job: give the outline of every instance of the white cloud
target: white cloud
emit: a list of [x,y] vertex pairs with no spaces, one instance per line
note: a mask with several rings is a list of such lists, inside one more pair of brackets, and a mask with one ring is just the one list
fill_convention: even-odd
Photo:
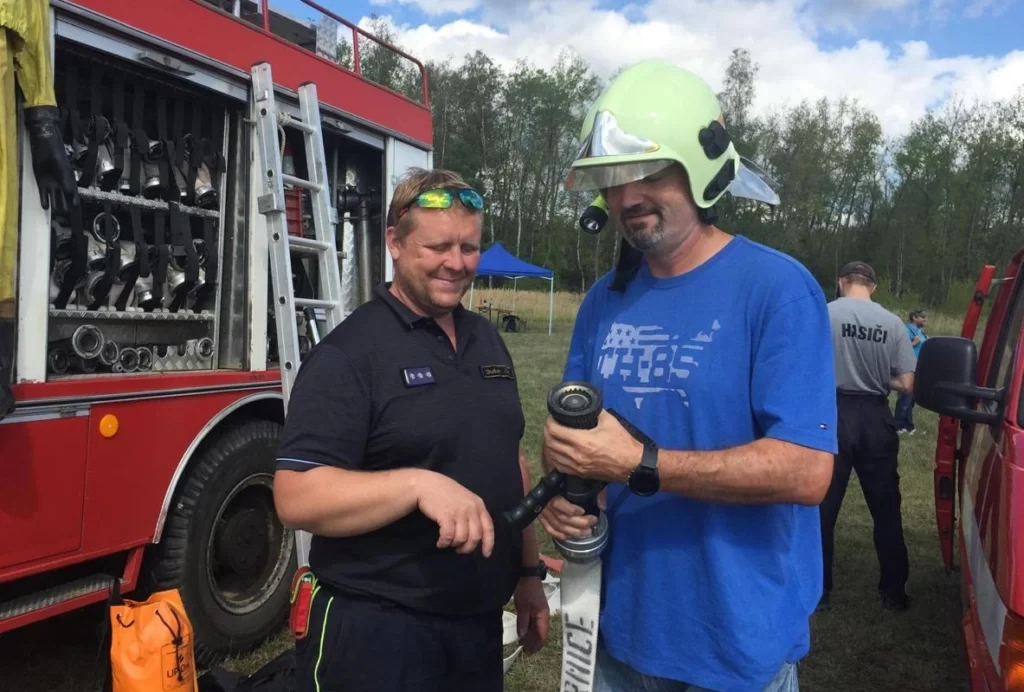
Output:
[[[458,15],[464,14],[481,6],[497,9],[504,9],[515,10],[515,2],[511,8],[506,0],[369,0],[372,6],[389,7],[397,5],[404,6],[413,6],[425,14],[432,17],[449,14]],[[975,0],[983,2],[994,0]]]
[[425,14],[432,16],[447,14],[462,14],[475,8],[478,4],[477,0],[370,0],[370,4],[374,6],[413,5]]
[[[748,48],[759,67],[755,109],[762,113],[776,107],[793,105],[804,99],[854,97],[878,115],[887,134],[902,134],[915,119],[956,92],[970,101],[1011,97],[1024,82],[1024,50],[1001,56],[936,57],[923,41],[908,41],[892,52],[881,43],[863,38],[849,47],[825,51],[814,41],[822,27],[802,0],[654,0],[620,11],[600,10],[594,0],[533,0],[516,3],[517,12],[511,13],[507,5],[483,0],[480,22],[461,19],[439,25],[397,26],[398,42],[420,60],[452,58],[456,62],[478,48],[506,68],[522,57],[540,65],[551,65],[564,47],[575,49],[600,76],[608,76],[624,65],[649,57],[661,57],[696,71],[716,89],[720,88],[730,53],[736,47]],[[907,10],[913,0],[845,0],[846,10]],[[425,5],[431,0],[398,0]],[[974,5],[994,4],[989,0],[974,0]],[[933,5],[947,0],[927,0]]]

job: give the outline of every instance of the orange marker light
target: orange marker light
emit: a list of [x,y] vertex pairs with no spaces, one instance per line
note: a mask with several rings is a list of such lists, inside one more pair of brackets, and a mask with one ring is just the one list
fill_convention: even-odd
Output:
[[107,414],[100,419],[99,430],[101,435],[106,438],[110,438],[117,434],[119,422],[117,417],[111,414]]

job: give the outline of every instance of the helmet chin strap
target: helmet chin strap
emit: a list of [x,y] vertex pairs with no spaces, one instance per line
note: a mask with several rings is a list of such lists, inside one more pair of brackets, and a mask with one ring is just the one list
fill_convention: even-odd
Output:
[[[635,248],[620,236],[618,257],[613,277],[608,290],[624,293],[629,283],[637,274],[644,254]],[[706,209],[697,207],[697,212],[701,222],[707,225],[714,225],[718,219],[717,207],[713,206]]]
[[635,276],[641,264],[643,253],[628,243],[624,237],[619,239],[619,252],[614,275],[608,290],[624,293],[628,284]]

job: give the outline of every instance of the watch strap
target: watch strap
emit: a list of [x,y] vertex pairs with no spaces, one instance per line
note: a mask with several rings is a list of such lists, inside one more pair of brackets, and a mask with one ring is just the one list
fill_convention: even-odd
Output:
[[520,578],[536,577],[542,580],[546,577],[548,572],[546,564],[542,561],[536,565],[528,567],[525,566],[520,568]]
[[658,446],[652,442],[649,444],[644,444],[640,465],[650,469],[656,469],[658,458]]

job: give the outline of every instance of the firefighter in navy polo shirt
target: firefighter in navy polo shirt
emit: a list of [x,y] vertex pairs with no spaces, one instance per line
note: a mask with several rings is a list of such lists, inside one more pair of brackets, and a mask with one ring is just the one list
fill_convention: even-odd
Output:
[[297,642],[298,689],[356,692],[486,692],[502,690],[502,608],[514,596],[521,642],[530,654],[546,641],[549,615],[534,528],[510,536],[494,518],[517,505],[531,486],[520,442],[525,427],[512,360],[495,326],[459,304],[474,278],[480,254],[483,199],[454,172],[413,169],[397,184],[387,219],[386,243],[394,262],[394,281],[376,287],[373,299],[357,309],[308,354],[297,377],[279,449],[274,489],[277,512],[286,526],[313,533],[309,565],[316,578],[307,635]]

